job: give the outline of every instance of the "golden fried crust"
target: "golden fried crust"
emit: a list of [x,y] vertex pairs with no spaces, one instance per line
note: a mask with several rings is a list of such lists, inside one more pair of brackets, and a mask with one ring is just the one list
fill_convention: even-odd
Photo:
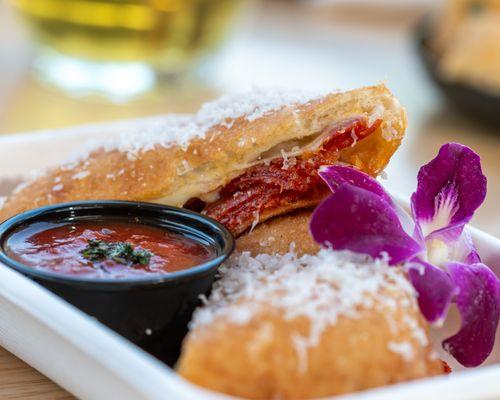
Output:
[[[306,362],[301,361],[295,346],[292,333],[306,336],[309,329],[309,319],[302,317],[287,321],[278,310],[270,309],[244,325],[232,324],[220,319],[207,327],[192,331],[186,339],[178,366],[180,375],[199,385],[219,392],[250,399],[284,399],[313,398],[341,394],[444,373],[443,364],[433,356],[430,345],[422,345],[414,336],[405,321],[412,320],[426,332],[426,326],[417,309],[408,310],[396,307],[376,310],[359,310],[359,318],[340,317],[334,325],[327,328],[317,345],[307,350]],[[411,360],[390,349],[391,343],[410,345]],[[386,293],[396,299],[406,293]]]
[[264,253],[269,254],[287,254],[290,250],[290,246],[293,242],[294,251],[299,255],[308,254],[314,254],[318,252],[320,247],[313,239],[309,231],[309,221],[313,210],[307,209],[288,214],[272,219],[260,224],[251,232],[242,235],[236,241],[236,250],[241,252],[246,251],[250,252],[254,256]]
[[341,154],[341,161],[352,163],[371,174],[376,174],[382,170],[401,141],[406,127],[405,111],[384,84],[341,93],[335,93],[300,106],[283,108],[251,121],[241,117],[211,128],[204,137],[191,140],[187,149],[175,144],[170,147],[158,145],[133,157],[116,149],[106,150],[102,148],[92,152],[74,166],[57,168],[34,180],[9,198],[0,212],[0,221],[25,210],[45,205],[77,200],[112,199],[154,202],[182,206],[188,199],[208,193],[224,185],[253,163],[264,153],[287,141],[313,137],[330,126],[351,118],[383,119],[381,126],[367,138]]

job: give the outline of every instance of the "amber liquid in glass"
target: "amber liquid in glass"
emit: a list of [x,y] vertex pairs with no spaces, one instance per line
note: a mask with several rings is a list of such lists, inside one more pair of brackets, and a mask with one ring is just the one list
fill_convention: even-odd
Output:
[[49,48],[67,56],[99,62],[141,62],[146,63],[158,71],[169,71],[184,67],[195,58],[211,50],[219,44],[227,29],[232,15],[241,0],[10,0],[11,4],[22,14],[35,34],[35,41],[44,47]]

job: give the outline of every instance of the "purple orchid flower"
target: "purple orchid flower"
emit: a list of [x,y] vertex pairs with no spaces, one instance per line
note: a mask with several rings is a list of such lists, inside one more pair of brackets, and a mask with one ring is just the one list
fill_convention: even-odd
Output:
[[492,351],[500,313],[500,281],[490,269],[482,263],[469,234],[464,228],[484,200],[486,193],[486,178],[482,172],[479,156],[466,146],[450,143],[441,147],[438,156],[419,170],[417,189],[411,199],[411,216],[394,203],[390,196],[377,181],[368,175],[351,167],[337,166],[322,167],[319,174],[331,189],[333,193],[316,208],[310,223],[311,234],[318,243],[339,250],[349,250],[377,257],[387,253],[390,265],[404,265],[418,296],[418,303],[423,316],[432,324],[441,324],[445,318],[451,303],[455,303],[461,315],[462,323],[458,333],[443,342],[443,347],[463,365],[469,367],[480,365]]

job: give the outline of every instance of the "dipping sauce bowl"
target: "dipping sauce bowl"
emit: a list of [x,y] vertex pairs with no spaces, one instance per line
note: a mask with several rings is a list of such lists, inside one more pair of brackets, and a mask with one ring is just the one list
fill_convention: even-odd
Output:
[[20,214],[0,224],[0,262],[32,279],[171,366],[178,357],[182,340],[187,331],[187,325],[195,308],[199,303],[201,295],[209,293],[218,267],[230,254],[234,247],[234,240],[229,231],[216,221],[201,215],[184,209],[147,203],[112,201],[86,201],[49,206]]

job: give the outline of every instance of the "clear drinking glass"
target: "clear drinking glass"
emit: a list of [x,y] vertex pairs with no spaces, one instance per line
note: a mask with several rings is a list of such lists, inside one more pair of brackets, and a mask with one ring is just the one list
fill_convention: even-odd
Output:
[[8,0],[21,13],[31,30],[37,47],[37,55],[34,62],[35,69],[41,78],[63,89],[77,94],[98,93],[119,99],[126,98],[153,88],[159,79],[178,75],[193,69],[203,58],[217,48],[226,34],[233,16],[242,0]]

